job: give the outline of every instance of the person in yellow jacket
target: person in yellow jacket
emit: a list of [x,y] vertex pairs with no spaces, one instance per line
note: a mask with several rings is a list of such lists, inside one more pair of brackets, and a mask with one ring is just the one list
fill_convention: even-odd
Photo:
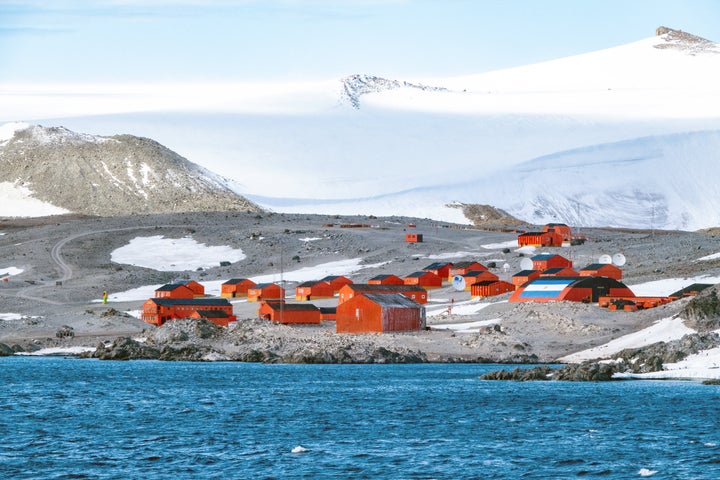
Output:
[[103,293],[103,304],[106,304],[108,300],[108,294],[105,290]]

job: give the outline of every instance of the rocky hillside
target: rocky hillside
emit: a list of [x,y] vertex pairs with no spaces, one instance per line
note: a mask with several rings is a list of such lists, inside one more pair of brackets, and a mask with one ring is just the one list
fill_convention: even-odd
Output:
[[363,95],[371,93],[402,88],[410,88],[428,91],[446,91],[446,88],[429,86],[402,81],[388,79],[371,75],[367,75],[356,74],[341,79],[342,84],[341,101],[351,104],[354,109],[360,109],[360,99]]
[[76,133],[62,127],[47,128],[40,126],[21,125],[11,137],[0,141],[0,182],[10,182],[31,191],[34,198],[78,214],[108,216],[161,213],[217,211],[260,211],[258,207],[233,191],[228,181],[193,163],[151,139],[125,135],[106,137]]

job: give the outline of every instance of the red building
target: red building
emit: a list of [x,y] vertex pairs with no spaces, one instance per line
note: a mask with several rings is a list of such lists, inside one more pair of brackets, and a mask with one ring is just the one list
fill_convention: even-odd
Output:
[[567,259],[561,255],[544,253],[546,254],[540,254],[530,257],[533,263],[533,270],[543,271],[552,268],[562,267],[563,268],[573,268],[572,261]]
[[425,308],[401,294],[367,294],[357,296],[337,306],[336,327],[336,333],[375,333],[394,332],[417,331],[425,328]]
[[296,287],[295,299],[299,301],[307,301],[311,299],[330,298],[334,297],[334,290],[330,283],[326,281],[310,281],[302,283]]
[[200,298],[205,296],[205,287],[198,282],[194,280],[189,281],[184,284],[193,292],[195,298]]
[[622,280],[622,270],[616,266],[612,264],[594,263],[587,266],[581,269],[579,275],[582,276],[588,276],[607,277],[612,278],[618,280]]
[[381,285],[359,284],[352,284],[342,287],[338,296],[338,305],[339,305],[360,294],[390,294],[399,293],[404,295],[414,301],[420,304],[425,304],[428,300],[428,295],[425,289],[416,285]]
[[544,270],[540,273],[540,276],[579,276],[578,272],[571,268],[565,267],[555,267]]
[[465,290],[471,290],[471,285],[478,282],[489,281],[496,281],[500,278],[497,275],[487,270],[475,270],[464,273],[462,276],[465,281]]
[[415,285],[420,286],[426,289],[438,288],[442,286],[442,277],[441,277],[434,273],[429,271],[421,271],[417,272],[414,272],[406,276],[404,280],[405,285]]
[[183,299],[194,298],[195,295],[192,289],[182,283],[173,283],[171,284],[166,284],[156,289],[154,293],[156,298],[176,298]]
[[200,312],[215,311],[220,311],[227,315],[228,321],[235,321],[232,305],[225,299],[200,298],[196,299],[170,298],[149,298],[143,305],[142,321],[160,326],[170,320],[195,316],[202,315]]
[[417,233],[406,233],[405,240],[408,243],[422,243],[423,241],[423,234]]
[[314,305],[305,303],[301,304],[294,304],[277,301],[261,301],[258,311],[259,317],[274,322],[284,324],[319,324],[321,320],[321,313],[319,308]]
[[435,274],[442,279],[448,279],[450,274],[450,270],[453,266],[453,263],[445,262],[435,262],[421,269],[426,272],[430,272]]
[[569,245],[575,245],[584,243],[586,239],[583,235],[576,235],[572,234],[570,227],[564,224],[556,223],[552,223],[544,226],[541,232],[529,232],[523,233],[518,236],[518,246],[528,246],[543,247]]
[[625,285],[617,280],[606,277],[594,277],[540,277],[532,280],[517,289],[509,298],[508,302],[525,302],[529,301],[538,302],[566,301],[587,302],[598,302],[600,297],[635,297],[634,293]]
[[225,311],[219,310],[209,310],[204,309],[200,310],[197,310],[188,316],[191,318],[205,319],[220,326],[226,327],[232,322],[236,322],[236,316],[228,315]]
[[523,270],[513,275],[512,280],[513,285],[518,287],[531,280],[540,277],[541,272],[538,270]]
[[404,280],[396,275],[388,274],[378,275],[368,280],[368,284],[373,285],[404,285]]
[[256,286],[255,282],[246,278],[233,278],[221,284],[221,297],[231,298],[240,297],[247,297],[249,287],[250,288]]
[[515,286],[511,283],[499,280],[486,280],[475,283],[470,286],[471,297],[480,298],[499,295],[516,290]]
[[463,276],[467,273],[471,271],[477,271],[488,270],[488,268],[478,262],[474,261],[464,261],[455,263],[450,267],[448,276],[447,277],[450,282],[454,276],[459,275]]
[[323,278],[319,281],[324,281],[329,283],[332,286],[334,294],[339,292],[339,291],[343,286],[354,283],[352,280],[344,276],[335,275],[331,275]]
[[285,291],[282,287],[274,283],[262,283],[248,289],[248,301],[257,301],[275,299],[284,299]]

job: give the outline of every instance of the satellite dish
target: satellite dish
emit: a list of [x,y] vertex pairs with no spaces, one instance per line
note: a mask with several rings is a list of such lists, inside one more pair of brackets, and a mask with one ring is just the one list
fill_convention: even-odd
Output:
[[520,265],[521,270],[532,270],[533,268],[533,261],[529,258],[526,257],[521,260]]
[[510,268],[511,268],[509,264],[507,263],[505,263],[502,268],[505,273],[509,272]]
[[617,253],[612,256],[612,262],[614,265],[619,267],[624,265],[626,262],[626,257],[621,253]]
[[465,279],[463,276],[459,275],[455,275],[452,280],[452,284],[453,288],[457,291],[461,291],[465,290],[466,284]]
[[612,258],[610,255],[604,254],[600,256],[598,262],[602,264],[608,264],[612,263]]

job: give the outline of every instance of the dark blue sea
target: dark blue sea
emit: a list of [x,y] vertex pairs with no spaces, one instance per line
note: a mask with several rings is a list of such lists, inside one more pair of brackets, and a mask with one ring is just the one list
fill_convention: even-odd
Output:
[[478,380],[480,374],[500,367],[491,365],[282,365],[138,361],[107,362],[69,358],[0,357],[0,479],[518,479],[605,478],[720,479],[720,387],[673,381],[627,381],[607,383],[495,382]]

